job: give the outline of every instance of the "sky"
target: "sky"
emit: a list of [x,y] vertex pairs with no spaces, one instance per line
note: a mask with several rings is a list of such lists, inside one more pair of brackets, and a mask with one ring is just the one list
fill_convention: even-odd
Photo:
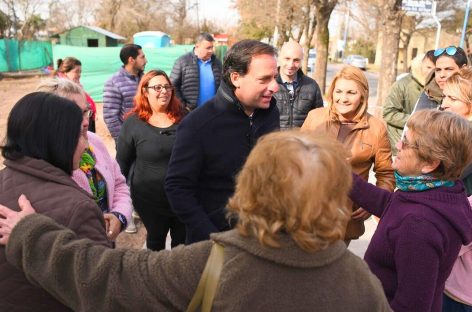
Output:
[[[199,15],[200,23],[205,19],[215,22],[219,25],[226,26],[235,26],[238,22],[239,16],[238,12],[231,6],[234,6],[233,0],[198,0],[199,5]],[[197,14],[195,6],[187,13],[191,18],[196,21],[196,16]],[[189,0],[188,7],[191,8],[198,1],[196,0]]]

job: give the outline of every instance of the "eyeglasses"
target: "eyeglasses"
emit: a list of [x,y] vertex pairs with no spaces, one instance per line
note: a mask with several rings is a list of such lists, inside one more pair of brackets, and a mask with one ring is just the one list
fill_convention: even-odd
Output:
[[83,111],[83,116],[84,118],[88,118],[92,117],[93,113],[93,111],[86,109],[88,110]]
[[447,55],[451,56],[455,55],[457,51],[457,47],[453,46],[450,46],[446,48],[439,48],[434,51],[434,56],[437,57],[441,55],[442,55],[445,51]]
[[173,91],[174,87],[170,85],[162,85],[158,84],[160,85],[148,86],[147,85],[147,89],[152,89],[157,92],[161,92],[163,88],[164,89],[168,92]]
[[420,148],[415,144],[413,144],[407,141],[409,140],[405,137],[407,136],[405,135],[401,138],[400,143],[401,141],[401,147],[402,149],[406,147],[407,148],[416,149]]

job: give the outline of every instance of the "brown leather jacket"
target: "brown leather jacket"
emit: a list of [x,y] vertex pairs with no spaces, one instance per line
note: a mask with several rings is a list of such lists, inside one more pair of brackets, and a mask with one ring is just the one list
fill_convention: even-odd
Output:
[[[344,141],[344,146],[349,150],[351,157],[350,159],[353,171],[367,181],[369,177],[369,172],[373,163],[376,180],[376,185],[386,190],[393,191],[395,187],[395,180],[392,167],[392,160],[391,149],[385,125],[381,120],[374,117],[366,112],[354,126],[352,131],[348,134]],[[330,119],[328,108],[320,108],[310,111],[301,129],[304,130],[313,130],[316,134],[329,135],[337,140],[341,124],[339,121]],[[348,225],[345,238],[346,240],[359,238],[363,234],[365,230],[363,222],[351,220]],[[359,208],[353,204],[353,211]]]
[[[75,232],[79,238],[89,238],[102,245],[111,246],[105,232],[105,226],[102,212],[93,199],[87,192],[83,190],[63,171],[42,160],[24,157],[16,161],[6,160],[4,169],[0,173],[0,203],[15,210],[19,210],[18,199],[21,194],[25,194],[37,212],[50,217],[60,224],[67,227]],[[0,311],[69,311],[71,310],[55,299],[44,290],[28,281],[22,272],[7,263],[5,256],[5,248],[1,245],[0,250]],[[35,253],[34,257],[43,257],[43,255]],[[50,279],[55,279],[54,275],[50,275]]]

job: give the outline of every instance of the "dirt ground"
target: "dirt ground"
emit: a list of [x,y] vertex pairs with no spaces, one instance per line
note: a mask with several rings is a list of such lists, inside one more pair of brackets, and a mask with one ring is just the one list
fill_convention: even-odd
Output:
[[[34,91],[42,78],[40,77],[32,77],[28,78],[23,78],[19,79],[7,78],[0,80],[0,138],[3,145],[6,134],[6,128],[8,116],[10,111],[16,102],[23,96]],[[138,233],[134,234],[129,234],[122,232],[117,239],[117,247],[130,248],[142,248],[145,240],[146,232],[144,227],[138,219]],[[115,156],[115,149],[113,140],[108,131],[104,123],[101,103],[97,103],[97,120],[96,122],[97,134],[101,136],[107,147],[111,155]],[[4,167],[3,163],[3,159],[0,154],[0,169]]]

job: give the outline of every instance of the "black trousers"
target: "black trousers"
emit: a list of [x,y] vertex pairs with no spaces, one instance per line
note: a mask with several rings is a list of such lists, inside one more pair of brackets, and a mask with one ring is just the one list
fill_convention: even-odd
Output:
[[141,219],[146,229],[147,233],[146,243],[148,249],[155,251],[166,249],[165,248],[167,234],[170,229],[171,243],[171,247],[174,248],[180,244],[184,244],[186,235],[185,226],[176,216],[168,216],[160,214],[153,209],[153,207],[144,207],[136,203],[134,207]]

